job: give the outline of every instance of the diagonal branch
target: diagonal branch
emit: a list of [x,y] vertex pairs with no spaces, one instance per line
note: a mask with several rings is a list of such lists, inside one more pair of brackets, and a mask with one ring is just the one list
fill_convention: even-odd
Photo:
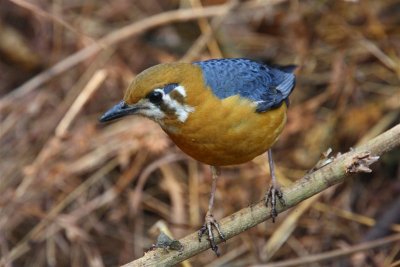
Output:
[[[286,206],[278,205],[277,210],[280,213],[294,206],[300,202],[322,191],[331,186],[344,181],[345,177],[354,172],[370,172],[369,165],[378,160],[379,156],[395,148],[400,146],[400,124],[351,151],[335,158],[331,163],[313,172],[306,175],[291,186],[282,190],[286,201]],[[124,265],[124,267],[143,266],[171,266],[202,252],[210,247],[209,242],[204,239],[199,243],[197,231],[179,240],[183,247],[181,251],[158,249],[153,250],[147,253],[141,258]],[[220,226],[227,240],[270,218],[270,213],[264,204],[264,199],[255,204],[241,210],[220,220]],[[217,237],[217,243],[222,242]]]

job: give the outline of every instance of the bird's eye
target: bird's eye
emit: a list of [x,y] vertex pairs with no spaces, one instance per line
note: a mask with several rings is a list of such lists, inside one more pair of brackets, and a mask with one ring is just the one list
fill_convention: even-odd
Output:
[[156,91],[154,91],[150,92],[147,97],[151,103],[157,104],[161,102],[163,97],[163,93],[159,91],[154,90]]

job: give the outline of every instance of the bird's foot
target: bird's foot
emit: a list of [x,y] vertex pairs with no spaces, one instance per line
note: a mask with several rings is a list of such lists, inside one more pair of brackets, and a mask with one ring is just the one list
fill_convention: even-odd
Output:
[[220,255],[218,251],[218,246],[216,245],[213,230],[214,227],[216,229],[220,238],[221,239],[225,242],[226,241],[224,236],[220,228],[219,223],[215,219],[212,214],[208,211],[205,218],[205,222],[203,226],[201,228],[198,233],[199,241],[200,242],[203,235],[207,233],[209,242],[210,242],[211,248],[218,257]]
[[270,189],[268,191],[265,196],[265,205],[268,207],[270,203],[271,207],[271,217],[273,222],[275,222],[275,218],[276,218],[278,214],[276,208],[276,202],[278,198],[280,202],[283,206],[285,206],[285,202],[283,196],[283,194],[279,187],[271,185]]

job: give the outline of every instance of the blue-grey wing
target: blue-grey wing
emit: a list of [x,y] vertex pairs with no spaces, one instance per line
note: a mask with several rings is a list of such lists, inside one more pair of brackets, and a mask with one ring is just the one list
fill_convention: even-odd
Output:
[[213,59],[210,60],[192,63],[199,66],[202,70],[204,78],[206,83],[211,89],[216,96],[222,99],[235,95],[239,95],[253,101],[257,106],[256,112],[264,112],[271,109],[279,107],[288,97],[295,85],[295,77],[290,68],[286,69],[280,69],[272,67],[247,59]]

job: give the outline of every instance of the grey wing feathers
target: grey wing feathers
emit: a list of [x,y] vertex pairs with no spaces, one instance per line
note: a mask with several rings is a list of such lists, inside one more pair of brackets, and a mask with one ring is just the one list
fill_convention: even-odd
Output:
[[239,95],[253,101],[257,106],[256,112],[264,112],[271,109],[279,107],[288,97],[295,85],[295,75],[291,72],[293,68],[280,69],[261,64],[248,59],[215,59],[213,60],[203,61],[193,63],[201,67],[206,84],[210,87],[214,94],[221,99],[229,97],[233,95]]
[[288,101],[288,97],[292,91],[295,85],[295,77],[293,73],[284,72],[278,69],[271,69],[271,74],[274,78],[273,79],[273,84],[269,85],[268,90],[265,90],[263,94],[259,103],[257,103],[257,112],[264,112],[271,109],[278,108],[284,101]]

